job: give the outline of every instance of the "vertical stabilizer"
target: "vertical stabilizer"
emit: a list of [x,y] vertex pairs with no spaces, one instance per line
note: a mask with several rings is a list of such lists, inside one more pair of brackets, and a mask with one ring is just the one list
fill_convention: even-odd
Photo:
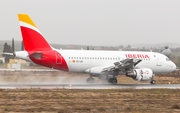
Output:
[[45,51],[52,50],[51,46],[50,46],[41,33],[38,29],[37,27],[31,19],[27,14],[18,14],[18,20],[19,18],[21,32],[24,44],[24,49],[27,51]]

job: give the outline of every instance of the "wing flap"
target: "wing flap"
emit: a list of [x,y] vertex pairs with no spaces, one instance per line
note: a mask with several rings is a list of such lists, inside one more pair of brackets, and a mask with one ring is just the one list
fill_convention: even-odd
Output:
[[121,61],[115,62],[113,66],[109,66],[109,67],[103,69],[102,72],[108,72],[118,70],[120,71],[129,70],[133,68],[135,67],[133,66],[135,66],[143,60],[137,59],[126,59]]

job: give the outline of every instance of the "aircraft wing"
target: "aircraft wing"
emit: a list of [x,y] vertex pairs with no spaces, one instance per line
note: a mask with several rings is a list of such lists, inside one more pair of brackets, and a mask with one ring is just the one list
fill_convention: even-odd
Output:
[[102,72],[106,72],[119,71],[123,72],[133,69],[136,65],[142,61],[143,60],[137,59],[124,59],[126,60],[119,61],[114,63],[114,65],[106,68],[103,68]]

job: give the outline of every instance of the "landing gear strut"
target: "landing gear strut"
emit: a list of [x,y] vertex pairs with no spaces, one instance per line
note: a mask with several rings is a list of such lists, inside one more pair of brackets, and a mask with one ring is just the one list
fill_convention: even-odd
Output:
[[113,84],[117,84],[118,80],[117,82],[117,78],[110,78],[109,77],[108,82]]

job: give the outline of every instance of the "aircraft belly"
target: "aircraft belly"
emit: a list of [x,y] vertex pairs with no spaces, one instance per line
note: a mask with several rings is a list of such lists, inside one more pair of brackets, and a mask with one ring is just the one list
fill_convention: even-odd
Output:
[[85,71],[88,67],[88,65],[78,64],[69,64],[69,71],[72,72],[85,72]]
[[107,66],[107,67],[113,64],[112,62],[108,62],[108,64],[104,64],[106,63],[99,61],[101,62],[95,61],[93,62],[92,60],[91,62],[77,63],[71,63],[73,62],[69,63],[68,62],[69,71],[74,72],[86,72],[84,71],[90,68],[101,66]]

